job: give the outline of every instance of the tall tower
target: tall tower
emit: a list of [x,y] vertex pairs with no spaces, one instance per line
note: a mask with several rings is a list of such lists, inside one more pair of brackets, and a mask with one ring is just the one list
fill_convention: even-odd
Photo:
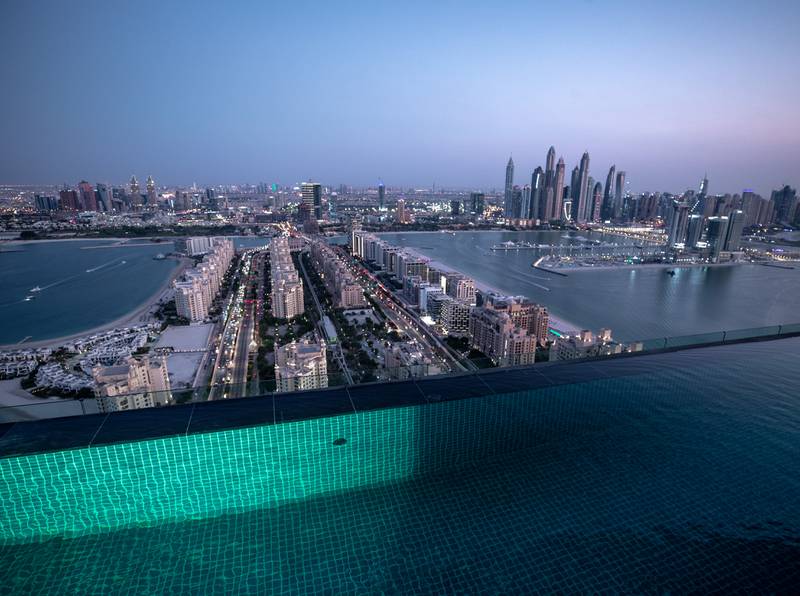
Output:
[[555,167],[555,151],[554,146],[551,146],[547,153],[546,161],[546,165],[545,172],[553,172]]
[[146,182],[147,196],[147,201],[149,205],[156,205],[157,198],[154,181],[151,175],[148,175]]
[[504,213],[506,218],[510,218],[513,217],[513,208],[512,199],[513,187],[514,165],[513,159],[510,157],[506,166],[504,194]]
[[562,219],[562,208],[564,189],[565,165],[563,157],[560,157],[556,167],[556,170],[554,184],[554,192],[553,209],[551,217],[553,219]]
[[306,182],[301,183],[301,192],[302,202],[308,212],[313,213],[313,218],[317,220],[322,219],[321,186],[320,183]]
[[579,204],[580,174],[579,166],[575,166],[572,171],[571,178],[570,189],[571,209],[571,220],[577,220],[577,208]]
[[587,217],[590,189],[588,187],[589,166],[590,160],[588,152],[584,152],[580,162],[579,177],[579,186],[576,222],[583,223],[587,221]]
[[379,181],[378,188],[378,206],[380,210],[384,210],[385,194],[385,187],[382,181]]
[[542,204],[544,185],[544,173],[540,165],[534,171],[532,175],[531,188],[531,202],[529,218],[545,220],[548,218],[542,214]]
[[593,187],[591,206],[591,211],[589,214],[588,219],[593,222],[600,221],[603,197],[603,184],[598,181]]
[[612,165],[607,175],[601,211],[601,219],[604,220],[611,219],[613,215],[614,182],[615,174],[615,165]]
[[614,200],[613,218],[620,218],[623,214],[623,206],[626,172],[621,170],[617,172],[616,177]]

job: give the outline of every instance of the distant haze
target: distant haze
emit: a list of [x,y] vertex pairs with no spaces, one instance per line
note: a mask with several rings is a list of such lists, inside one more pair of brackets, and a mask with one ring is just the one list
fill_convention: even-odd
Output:
[[1,111],[0,182],[20,184],[120,180],[152,174],[156,181],[206,184],[315,181],[372,185],[380,178],[389,186],[502,187],[506,160],[513,152],[518,184],[526,183],[552,143],[571,169],[585,149],[591,153],[591,174],[602,182],[611,163],[627,172],[631,191],[695,189],[707,169],[712,193],[753,189],[763,194],[785,183],[800,184],[800,79],[797,62],[800,1],[766,2],[489,2],[115,2],[6,0],[0,10],[0,107]]

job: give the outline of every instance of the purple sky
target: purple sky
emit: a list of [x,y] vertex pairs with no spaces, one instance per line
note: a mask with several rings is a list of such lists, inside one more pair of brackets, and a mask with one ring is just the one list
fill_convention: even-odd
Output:
[[374,184],[380,177],[390,186],[502,187],[507,156],[513,151],[519,183],[525,183],[552,143],[571,169],[585,149],[591,151],[592,175],[601,180],[612,163],[627,171],[632,191],[694,189],[707,169],[712,193],[752,188],[764,194],[784,183],[800,184],[800,78],[798,74],[800,1],[742,2],[518,2],[287,3],[236,2],[234,9],[221,2],[79,2],[7,0],[0,11],[0,100],[3,112],[0,183],[74,183],[81,179],[116,182],[152,174],[159,183],[295,182],[311,178],[328,183]]

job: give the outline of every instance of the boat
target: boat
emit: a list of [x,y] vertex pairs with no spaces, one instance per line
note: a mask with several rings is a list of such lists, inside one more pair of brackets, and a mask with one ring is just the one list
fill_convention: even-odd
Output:
[[671,276],[673,276],[677,273],[673,270],[667,270],[666,273]]
[[166,259],[166,257],[163,253],[159,253],[152,258],[155,260],[162,260]]
[[29,291],[35,293],[35,292],[39,292],[43,289],[41,287],[37,286],[36,286]]
[[27,297],[26,295],[25,301],[29,301],[34,299],[37,297],[34,295],[28,295]]

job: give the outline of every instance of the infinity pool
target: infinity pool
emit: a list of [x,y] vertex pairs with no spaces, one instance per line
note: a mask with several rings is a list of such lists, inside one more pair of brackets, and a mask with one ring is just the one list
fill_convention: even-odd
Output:
[[800,338],[595,362],[598,379],[520,391],[502,392],[504,372],[488,373],[485,395],[344,415],[0,459],[0,592],[14,594],[445,593],[610,592],[644,593],[723,592],[794,592],[800,581]]

